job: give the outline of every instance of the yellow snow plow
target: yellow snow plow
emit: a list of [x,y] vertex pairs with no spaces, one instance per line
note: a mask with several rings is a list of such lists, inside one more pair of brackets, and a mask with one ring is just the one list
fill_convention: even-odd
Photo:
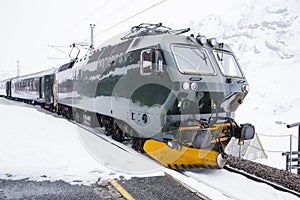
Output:
[[[220,124],[216,124],[207,129],[200,126],[184,127],[180,127],[176,135],[174,140],[163,142],[151,139],[147,140],[144,145],[144,151],[151,157],[167,167],[175,169],[198,168],[205,168],[212,169],[223,168],[227,160],[227,156],[224,151],[224,149],[227,145],[232,137],[236,137],[237,135],[232,134],[233,130],[238,130],[229,123],[224,123]],[[243,125],[240,129],[239,139],[242,141],[245,137],[241,137],[241,133],[243,132]],[[252,132],[248,130],[249,134]]]

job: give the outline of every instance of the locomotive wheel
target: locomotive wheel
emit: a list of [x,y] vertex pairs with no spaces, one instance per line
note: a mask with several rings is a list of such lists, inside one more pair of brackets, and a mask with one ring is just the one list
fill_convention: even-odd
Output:
[[97,117],[100,128],[103,128],[105,123],[105,117],[101,115],[97,114]]
[[110,136],[112,134],[113,130],[113,128],[110,118],[103,117],[101,121],[103,122],[100,122],[104,124],[103,125],[105,128],[105,134],[106,136]]
[[83,119],[82,114],[79,110],[74,110],[74,120],[78,123],[82,124],[83,123]]
[[135,137],[130,138],[132,139],[132,148],[137,151],[143,153],[145,152],[143,148],[144,144],[146,140],[147,139]]
[[105,127],[105,135],[108,136],[112,135],[113,129],[109,127]]
[[124,140],[123,131],[119,128],[117,126],[116,130],[113,131],[112,136],[113,139],[119,142],[122,142]]

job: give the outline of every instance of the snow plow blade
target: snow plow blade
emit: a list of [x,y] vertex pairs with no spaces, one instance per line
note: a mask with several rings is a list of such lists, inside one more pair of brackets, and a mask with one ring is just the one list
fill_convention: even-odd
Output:
[[199,149],[187,147],[184,146],[179,150],[169,147],[166,143],[154,140],[147,140],[144,145],[144,150],[147,154],[160,163],[165,166],[174,169],[180,169],[199,168],[218,169],[223,167],[226,163],[226,159],[223,159],[219,153],[219,152],[214,151],[207,149]]

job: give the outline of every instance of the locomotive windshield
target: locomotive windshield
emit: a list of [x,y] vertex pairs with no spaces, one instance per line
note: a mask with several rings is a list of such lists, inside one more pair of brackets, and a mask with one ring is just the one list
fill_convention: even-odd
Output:
[[172,48],[175,59],[180,72],[182,73],[189,74],[208,74],[212,75],[216,73],[215,72],[211,62],[206,51],[206,50],[195,47],[188,46],[174,45]]
[[214,51],[214,55],[220,68],[220,69],[225,76],[242,77],[243,77],[243,75],[235,58],[232,54],[222,51]]

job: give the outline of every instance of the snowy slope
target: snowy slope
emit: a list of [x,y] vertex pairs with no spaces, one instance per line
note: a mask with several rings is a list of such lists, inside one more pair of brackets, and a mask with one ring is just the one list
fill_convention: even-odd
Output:
[[263,1],[255,0],[240,3],[227,12],[219,15],[210,15],[203,19],[197,19],[190,24],[194,33],[200,32],[208,37],[215,37],[220,41],[227,43],[232,47],[236,54],[242,67],[250,86],[250,92],[243,104],[238,110],[236,115],[238,123],[249,122],[254,124],[266,150],[268,150],[269,158],[267,161],[262,161],[273,166],[283,168],[285,167],[285,158],[282,157],[280,151],[289,151],[289,134],[293,134],[293,150],[297,149],[296,145],[297,141],[297,128],[291,129],[286,129],[286,123],[300,122],[300,93],[298,87],[300,83],[299,75],[300,71],[300,15],[299,17],[300,3],[298,0],[269,0]]

